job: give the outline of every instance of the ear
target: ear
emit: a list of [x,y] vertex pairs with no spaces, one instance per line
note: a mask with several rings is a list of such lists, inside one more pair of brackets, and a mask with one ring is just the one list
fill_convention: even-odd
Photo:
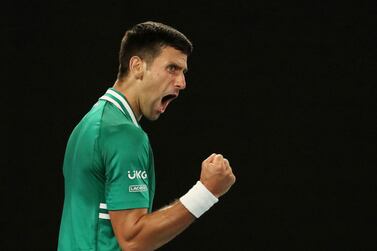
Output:
[[129,62],[129,70],[132,75],[137,79],[143,79],[144,69],[143,65],[144,65],[143,61],[140,57],[136,56],[132,56]]

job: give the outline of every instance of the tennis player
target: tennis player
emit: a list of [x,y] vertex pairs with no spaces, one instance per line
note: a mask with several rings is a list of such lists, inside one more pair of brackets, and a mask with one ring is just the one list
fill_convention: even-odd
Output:
[[157,120],[161,114],[165,112],[168,106],[186,86],[185,75],[187,68],[187,59],[192,51],[192,43],[180,32],[169,26],[154,22],[144,22],[136,25],[127,31],[122,41],[119,56],[120,65],[116,82],[106,92],[76,126],[71,134],[66,147],[63,170],[65,183],[65,197],[60,229],[58,247],[58,251],[114,251],[155,250],[171,240],[179,234],[217,202],[219,197],[226,193],[235,182],[235,178],[228,160],[220,154],[212,154],[201,163],[201,174],[196,184],[185,194],[167,207],[152,212],[152,205],[155,189],[155,175],[153,155],[148,137],[138,123],[143,116],[150,120]]

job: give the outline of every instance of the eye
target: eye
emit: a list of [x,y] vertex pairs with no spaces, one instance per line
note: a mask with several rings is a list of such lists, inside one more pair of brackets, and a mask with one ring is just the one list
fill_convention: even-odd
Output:
[[167,68],[167,69],[169,72],[173,72],[177,70],[177,66],[173,65],[169,65]]

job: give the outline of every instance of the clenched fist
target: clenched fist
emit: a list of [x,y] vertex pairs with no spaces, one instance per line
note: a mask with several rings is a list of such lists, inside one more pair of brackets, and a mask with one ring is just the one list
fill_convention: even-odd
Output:
[[230,166],[229,161],[220,154],[211,154],[207,159],[202,162],[202,167],[201,171],[200,180],[204,186],[205,185],[208,190],[218,198],[227,192],[234,183],[236,179],[234,175]]

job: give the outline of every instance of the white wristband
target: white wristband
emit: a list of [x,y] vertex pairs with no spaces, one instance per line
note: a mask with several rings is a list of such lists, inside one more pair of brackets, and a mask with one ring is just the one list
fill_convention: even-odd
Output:
[[218,201],[218,198],[211,193],[199,180],[187,193],[180,198],[180,201],[186,208],[189,211],[197,218],[198,218]]

